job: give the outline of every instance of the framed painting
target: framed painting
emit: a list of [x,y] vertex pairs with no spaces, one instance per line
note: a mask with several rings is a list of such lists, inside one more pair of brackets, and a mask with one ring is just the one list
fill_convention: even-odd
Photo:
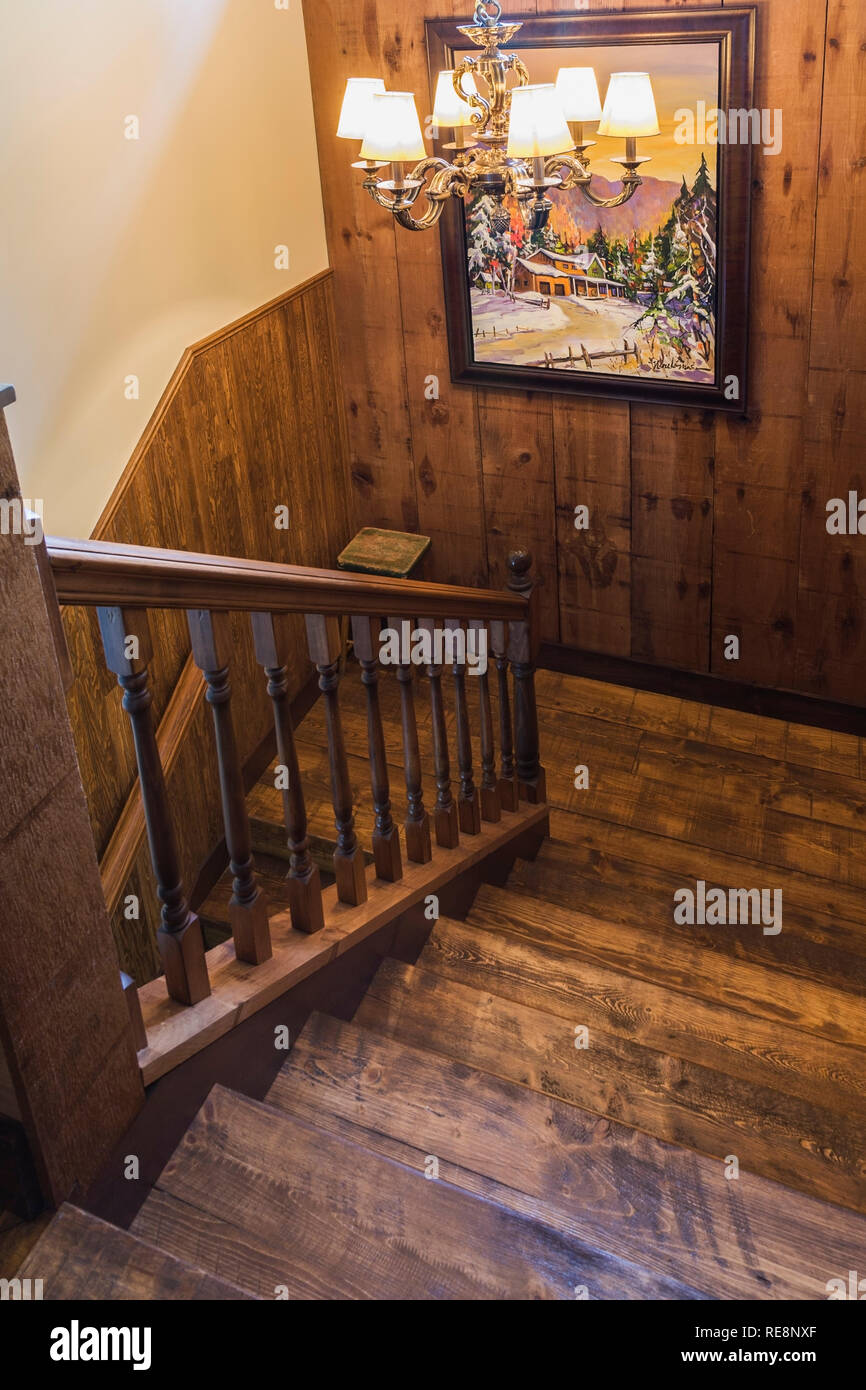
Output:
[[[535,84],[555,83],[560,70],[593,68],[602,100],[614,74],[650,74],[658,133],[639,140],[639,185],[616,206],[598,206],[622,196],[622,143],[582,127],[592,200],[581,187],[549,187],[545,217],[527,218],[526,204],[480,191],[450,206],[440,221],[452,376],[455,381],[746,412],[751,160],[767,129],[752,105],[755,31],[754,7],[714,10],[514,17],[521,26],[511,45]],[[473,55],[472,44],[454,20],[426,23],[431,79]]]

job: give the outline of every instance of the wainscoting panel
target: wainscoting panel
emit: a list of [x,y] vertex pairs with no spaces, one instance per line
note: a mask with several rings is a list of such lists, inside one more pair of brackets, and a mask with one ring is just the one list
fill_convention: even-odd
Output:
[[[431,579],[500,584],[507,550],[521,544],[533,550],[545,584],[544,636],[585,650],[843,701],[861,701],[866,673],[866,627],[859,612],[863,567],[856,538],[827,536],[826,502],[860,485],[859,449],[866,409],[865,186],[861,168],[866,65],[858,6],[845,0],[757,0],[756,107],[783,111],[783,146],[776,157],[754,150],[749,417],[740,419],[684,410],[453,386],[450,379],[438,234],[409,234],[372,203],[350,163],[357,151],[334,135],[346,78],[381,75],[389,88],[416,91],[422,117],[430,110],[424,17],[470,19],[473,0],[418,5],[415,0],[304,0],[331,260],[334,264],[353,484],[363,522],[418,527],[432,535]],[[515,0],[513,15],[618,10],[661,9],[660,3]],[[574,507],[590,507],[590,531],[574,530]],[[726,638],[740,639],[740,660],[726,660]],[[429,376],[439,377],[439,400],[424,396]],[[696,0],[677,0],[677,9],[702,8]]]
[[[354,531],[339,357],[335,332],[332,273],[328,271],[187,351],[94,533],[95,539],[330,568]],[[131,736],[116,682],[105,670],[95,613],[67,608],[63,616],[76,676],[69,704],[90,812],[123,966],[142,985],[159,971],[154,940],[159,914],[146,845],[140,837],[134,855],[128,849],[130,808],[122,815],[137,781]],[[152,670],[155,719],[170,755],[168,782],[187,889],[223,835],[211,717],[203,698],[203,682],[186,670],[189,642],[184,615],[165,611],[152,614],[156,656]],[[269,732],[272,715],[262,672],[255,662],[248,618],[234,616],[233,701],[240,756],[248,760]],[[293,634],[292,695],[298,694],[311,675],[302,618],[288,619]],[[126,898],[138,897],[145,925],[126,916]],[[289,529],[276,529],[276,507],[288,507]]]

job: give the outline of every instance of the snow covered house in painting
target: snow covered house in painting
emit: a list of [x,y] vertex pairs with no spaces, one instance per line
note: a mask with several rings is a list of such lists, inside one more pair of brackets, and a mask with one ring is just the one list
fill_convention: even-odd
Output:
[[585,249],[572,256],[540,247],[532,251],[531,258],[518,257],[514,277],[514,291],[519,294],[534,291],[546,297],[584,296],[590,298],[627,298],[625,283],[608,278],[606,266],[597,253]]

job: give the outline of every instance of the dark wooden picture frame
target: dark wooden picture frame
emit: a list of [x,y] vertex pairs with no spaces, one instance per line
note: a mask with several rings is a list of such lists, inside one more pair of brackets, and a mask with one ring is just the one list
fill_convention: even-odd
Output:
[[[717,261],[714,384],[578,371],[554,371],[544,367],[478,362],[475,353],[467,258],[468,251],[464,205],[455,200],[445,211],[440,224],[452,380],[458,383],[624,399],[746,413],[747,399],[750,203],[753,144],[717,144]],[[752,109],[755,57],[756,7],[669,12],[656,11],[513,17],[524,25],[511,47],[521,50],[651,44],[718,42],[720,55],[719,108],[724,111]],[[431,92],[438,72],[454,65],[454,53],[472,48],[453,20],[429,20],[426,25]],[[732,398],[726,385],[735,377],[739,394]]]

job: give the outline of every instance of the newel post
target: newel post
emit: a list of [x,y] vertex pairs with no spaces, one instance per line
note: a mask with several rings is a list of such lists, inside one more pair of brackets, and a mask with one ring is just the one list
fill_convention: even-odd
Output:
[[546,780],[539,756],[539,735],[535,688],[536,660],[540,644],[540,633],[538,615],[538,591],[530,576],[532,562],[531,555],[523,550],[510,554],[508,562],[510,573],[507,587],[511,592],[525,596],[529,600],[526,620],[510,622],[508,630],[508,655],[514,679],[514,709],[516,765],[520,797],[531,803],[540,804],[546,802]]
[[[34,537],[15,524],[0,527],[0,691],[0,903],[0,1076],[10,1084],[0,1107],[24,1128],[46,1201],[56,1205],[90,1184],[145,1102],[136,1053],[141,1035],[134,1035],[119,978],[117,955],[105,902],[55,642],[60,620],[53,590],[42,592]],[[15,402],[14,390],[0,383],[0,497],[21,507],[20,492],[4,411]]]

